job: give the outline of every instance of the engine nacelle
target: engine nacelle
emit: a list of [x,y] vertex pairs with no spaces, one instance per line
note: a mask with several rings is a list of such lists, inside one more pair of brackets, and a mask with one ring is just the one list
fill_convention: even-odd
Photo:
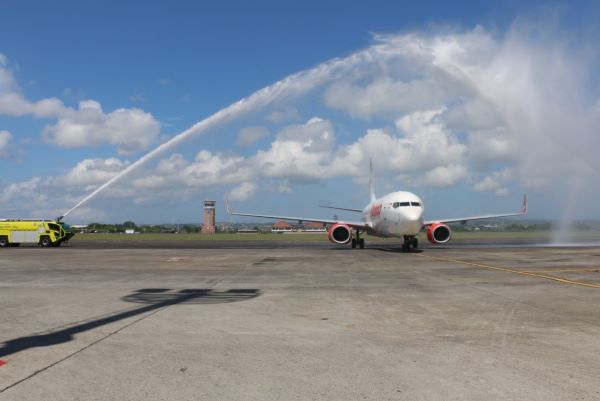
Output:
[[451,238],[451,229],[447,225],[440,223],[436,223],[429,226],[427,230],[427,237],[430,242],[434,244],[443,244],[448,242]]
[[345,224],[340,223],[336,223],[331,226],[328,231],[328,237],[331,242],[338,244],[345,244],[349,243],[352,239],[352,228]]

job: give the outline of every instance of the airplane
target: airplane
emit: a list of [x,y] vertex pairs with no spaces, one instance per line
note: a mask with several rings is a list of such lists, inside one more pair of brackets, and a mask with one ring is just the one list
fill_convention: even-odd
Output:
[[281,216],[253,213],[236,213],[231,210],[228,198],[225,198],[227,213],[231,215],[273,219],[305,221],[323,223],[329,225],[328,232],[328,239],[334,244],[351,244],[351,247],[363,249],[365,245],[364,238],[360,238],[362,233],[380,237],[394,237],[403,238],[402,252],[408,252],[412,249],[418,249],[417,234],[425,227],[428,241],[434,244],[444,244],[450,241],[452,235],[451,228],[446,224],[458,222],[463,224],[468,221],[515,216],[521,216],[527,214],[527,196],[524,194],[521,212],[482,215],[456,218],[444,219],[424,220],[424,203],[418,196],[413,193],[405,191],[396,191],[379,198],[375,197],[372,173],[372,166],[370,162],[370,203],[362,209],[319,205],[321,207],[358,213],[362,213],[361,221],[353,221],[304,217]]

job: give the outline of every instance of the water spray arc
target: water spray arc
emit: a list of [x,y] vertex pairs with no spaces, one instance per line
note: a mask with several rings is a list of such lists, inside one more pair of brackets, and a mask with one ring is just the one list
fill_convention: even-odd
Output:
[[75,210],[96,196],[101,192],[150,160],[192,136],[198,135],[217,125],[234,119],[243,114],[267,105],[277,100],[305,93],[326,82],[342,74],[360,63],[371,61],[376,54],[386,55],[389,45],[384,43],[375,45],[344,58],[337,58],[321,64],[316,67],[289,76],[271,85],[259,90],[248,97],[240,100],[204,119],[160,145],[127,167],[118,174],[93,191],[58,218],[59,221],[66,217]]
[[[593,78],[598,63],[576,50],[581,44],[563,40],[562,32],[550,32],[542,38],[526,23],[517,23],[504,35],[495,35],[478,26],[470,31],[417,32],[376,36],[374,44],[349,56],[330,60],[313,68],[291,75],[240,100],[195,124],[149,152],[87,195],[63,215],[68,215],[142,165],[190,137],[201,135],[219,125],[270,104],[278,105],[282,100],[318,90],[320,85],[334,83],[323,95],[324,106],[367,124],[384,121],[390,132],[374,130],[347,144],[332,144],[330,161],[339,154],[343,162],[345,154],[336,150],[353,149],[363,157],[376,142],[395,146],[406,145],[394,157],[388,168],[397,175],[406,173],[433,186],[445,186],[463,182],[477,192],[493,192],[499,196],[509,192],[511,184],[539,191],[551,191],[547,204],[562,214],[561,224],[556,233],[555,242],[564,243],[575,216],[586,210],[597,213],[591,194],[597,196],[600,136],[596,135],[600,114],[596,82]],[[361,138],[375,138],[384,142],[367,141]],[[337,170],[331,176],[341,176]],[[467,177],[477,178],[472,183]]]

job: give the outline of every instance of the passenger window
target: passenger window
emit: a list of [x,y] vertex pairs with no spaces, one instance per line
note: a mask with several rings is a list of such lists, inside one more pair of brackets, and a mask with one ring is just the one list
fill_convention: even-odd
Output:
[[420,202],[411,202],[411,206],[421,206]]

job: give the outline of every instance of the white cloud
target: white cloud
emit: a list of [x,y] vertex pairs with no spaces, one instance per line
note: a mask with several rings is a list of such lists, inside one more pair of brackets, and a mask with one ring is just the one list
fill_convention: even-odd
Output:
[[240,130],[237,138],[236,143],[241,146],[248,146],[269,135],[270,135],[269,130],[265,127],[261,126],[255,126],[251,127],[246,127]]
[[132,178],[130,186],[136,192],[132,196],[139,200],[166,197],[175,197],[183,199],[189,198],[192,194],[208,187],[212,187],[223,184],[236,184],[247,182],[255,177],[255,170],[244,157],[224,155],[218,153],[214,154],[207,151],[200,151],[193,161],[187,161],[180,153],[161,160],[153,171],[146,171],[138,172],[137,176]]
[[486,191],[494,190],[500,187],[500,184],[490,176],[486,176],[485,178],[474,185],[474,190],[479,192]]
[[223,155],[218,153],[214,154],[208,151],[200,151],[197,155],[194,161],[187,166],[182,173],[188,183],[195,185],[212,185],[234,183],[245,181],[249,177],[248,172],[244,168],[245,159],[240,156]]
[[326,91],[325,102],[329,107],[345,111],[353,117],[368,118],[378,115],[391,116],[423,110],[438,108],[444,104],[448,96],[437,83],[426,79],[405,82],[401,81],[395,81],[388,77],[380,77],[364,87],[346,82],[335,83]]
[[493,130],[483,130],[471,133],[468,137],[468,141],[466,145],[468,146],[469,157],[478,169],[482,169],[489,165],[496,163],[517,163],[519,159],[519,155],[522,150],[518,149],[517,144],[511,139],[511,135],[505,130],[501,128]]
[[466,178],[468,174],[467,169],[464,165],[456,165],[452,164],[450,165],[437,167],[425,173],[421,178],[417,180],[417,184],[422,186],[445,187],[456,185],[457,183]]
[[314,181],[322,177],[324,173],[324,166],[331,156],[331,152],[335,143],[335,134],[332,124],[328,121],[318,118],[312,118],[305,124],[288,126],[278,133],[268,150],[259,150],[253,161],[264,176],[274,178],[284,178],[294,181]]
[[[448,167],[447,177],[453,176],[453,183],[466,175],[461,172],[466,169],[465,162],[466,146],[460,143],[457,138],[440,123],[437,119],[444,109],[412,113],[401,118],[396,121],[397,134],[380,129],[369,129],[365,135],[352,144],[340,147],[332,160],[328,171],[330,176],[345,175],[356,177],[365,176],[369,158],[373,159],[374,167],[378,174],[390,174],[397,175],[410,173],[418,175],[442,167]],[[443,170],[437,170],[437,173],[431,172],[428,181],[431,185],[448,185],[445,180],[433,178],[441,176]]]
[[410,113],[396,121],[396,132],[379,129],[368,130],[365,135],[348,145],[337,145],[333,126],[330,121],[319,118],[312,118],[304,124],[291,125],[278,132],[268,150],[258,150],[256,155],[238,163],[244,165],[244,171],[255,180],[266,178],[281,178],[285,180],[279,192],[291,192],[290,182],[308,182],[326,178],[345,176],[356,178],[365,177],[369,158],[373,158],[377,174],[392,174],[396,176],[404,174],[412,174],[420,179],[424,184],[434,186],[446,186],[453,185],[467,177],[466,154],[467,149],[438,119],[445,109]]
[[251,197],[255,194],[258,187],[256,184],[247,182],[245,182],[232,189],[229,194],[229,198],[234,201],[245,201]]
[[270,122],[275,123],[281,123],[300,120],[300,115],[297,109],[290,106],[288,106],[280,110],[273,111],[267,118]]
[[97,185],[102,184],[110,179],[123,170],[129,163],[115,158],[107,159],[86,159],[81,161],[74,167],[61,177],[55,180],[55,183],[60,186],[81,186],[89,189]]
[[20,182],[10,184],[4,187],[0,195],[0,200],[4,203],[9,201],[17,197],[21,197],[25,194],[35,194],[38,186],[41,180],[39,177],[33,177],[33,178]]
[[8,145],[12,138],[12,136],[10,132],[5,130],[0,130],[0,157],[3,158],[9,157],[10,154],[7,150]]
[[482,180],[474,184],[473,189],[478,192],[490,191],[494,191],[496,195],[501,196],[505,196],[509,194],[509,190],[504,186],[508,181],[512,179],[514,174],[513,170],[509,168],[506,168],[501,170],[493,172],[492,174],[487,176]]
[[103,112],[101,105],[97,102],[89,100],[79,102],[79,107],[77,111],[69,109],[58,120],[56,124],[48,126],[44,129],[44,135],[48,141],[62,147],[69,148],[88,146],[97,146],[105,144],[115,145],[120,154],[129,154],[146,148],[157,140],[160,130],[160,124],[149,114],[138,108],[128,109],[117,109],[107,114]]
[[7,61],[4,56],[0,68],[0,114],[11,116],[20,116],[31,115],[38,118],[56,119],[56,123],[47,125],[43,132],[48,141],[59,146],[69,148],[90,146],[111,145],[116,146],[119,153],[126,154],[135,152],[146,148],[158,140],[160,126],[158,122],[151,114],[136,108],[130,109],[120,108],[108,113],[103,112],[100,103],[92,100],[80,101],[78,110],[68,107],[58,98],[48,98],[37,101],[30,101],[23,94],[12,73],[6,66]]

